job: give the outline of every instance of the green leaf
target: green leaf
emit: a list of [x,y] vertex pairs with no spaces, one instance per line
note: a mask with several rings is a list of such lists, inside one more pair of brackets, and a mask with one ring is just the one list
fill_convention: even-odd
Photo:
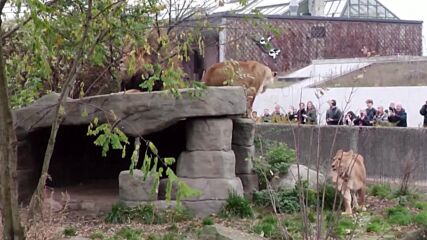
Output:
[[175,158],[171,157],[167,158],[164,158],[165,165],[169,166],[174,164],[176,160]]
[[149,141],[148,145],[150,149],[153,154],[158,155],[158,150],[154,144],[150,141]]

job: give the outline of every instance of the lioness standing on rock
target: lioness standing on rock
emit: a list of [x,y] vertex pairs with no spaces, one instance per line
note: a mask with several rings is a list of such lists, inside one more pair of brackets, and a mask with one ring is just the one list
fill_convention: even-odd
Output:
[[270,68],[256,61],[229,61],[214,64],[203,74],[202,81],[208,86],[222,86],[226,85],[241,86],[245,88],[247,99],[247,117],[252,118],[252,106],[257,94],[265,92],[267,86],[273,84],[277,74],[276,72],[272,72]]
[[[366,210],[365,206],[366,170],[364,164],[364,158],[360,154],[356,154],[351,149],[349,152],[345,152],[342,150],[338,150],[335,156],[333,157],[331,167],[331,171],[329,175],[332,179],[333,183],[341,193],[344,199],[345,214],[352,215],[352,203],[356,209],[360,205],[363,211]],[[359,199],[356,199],[358,195]]]

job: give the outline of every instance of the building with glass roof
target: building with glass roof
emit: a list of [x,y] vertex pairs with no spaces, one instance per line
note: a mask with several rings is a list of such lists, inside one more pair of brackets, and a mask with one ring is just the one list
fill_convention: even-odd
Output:
[[[245,6],[241,6],[237,0],[229,0],[222,6],[210,10],[210,13],[231,12],[238,14],[244,14],[259,13],[265,15],[285,15],[308,16],[330,17],[347,18],[383,19],[398,20],[399,18],[378,0],[285,0],[281,1],[273,0],[249,0]],[[296,12],[292,12],[292,4],[297,5]]]

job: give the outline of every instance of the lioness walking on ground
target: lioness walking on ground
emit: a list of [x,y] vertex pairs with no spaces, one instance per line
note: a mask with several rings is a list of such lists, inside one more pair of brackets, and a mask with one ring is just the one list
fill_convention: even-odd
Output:
[[349,152],[345,152],[342,150],[338,150],[336,154],[332,159],[331,170],[329,175],[332,179],[334,186],[340,191],[343,196],[343,201],[345,209],[345,214],[352,214],[352,204],[353,202],[353,207],[358,208],[359,204],[363,211],[366,210],[365,206],[366,170],[364,164],[364,158],[360,154],[354,153],[351,149]]
[[247,117],[252,118],[252,106],[257,94],[265,92],[267,86],[273,84],[276,76],[276,72],[272,72],[270,68],[256,61],[228,61],[226,62],[217,63],[213,65],[203,74],[202,81],[208,86],[226,86],[224,85],[242,86],[245,88],[247,99]]

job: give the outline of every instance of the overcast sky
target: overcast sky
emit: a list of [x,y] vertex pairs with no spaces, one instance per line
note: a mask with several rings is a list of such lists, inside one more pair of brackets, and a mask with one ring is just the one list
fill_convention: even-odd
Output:
[[402,20],[419,20],[424,21],[423,26],[423,46],[424,54],[422,55],[427,55],[427,0],[378,0],[385,6],[394,13]]

